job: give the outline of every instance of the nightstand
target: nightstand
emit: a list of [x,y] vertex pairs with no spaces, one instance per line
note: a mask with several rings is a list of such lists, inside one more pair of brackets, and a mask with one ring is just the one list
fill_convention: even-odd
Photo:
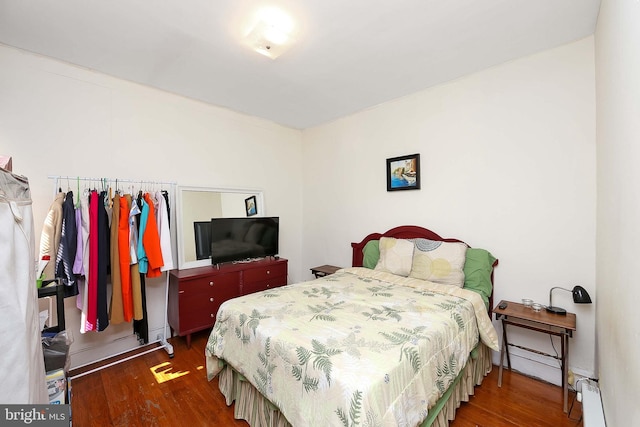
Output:
[[334,273],[338,270],[342,268],[343,267],[339,267],[331,265],[324,265],[312,268],[311,267],[311,271],[313,275],[317,278],[324,277],[328,275],[330,275]]
[[[511,370],[508,346],[514,346],[521,349],[557,359],[561,361],[563,394],[564,398],[563,410],[567,414],[568,388],[568,367],[569,339],[576,328],[576,316],[573,312],[562,315],[550,313],[543,309],[538,312],[519,303],[503,300],[493,310],[497,320],[501,320],[503,328],[503,340],[500,355],[500,364],[498,380],[498,386],[501,387],[504,355],[506,351],[508,368]],[[524,328],[543,333],[561,337],[561,356],[548,354],[540,351],[509,343],[507,337],[507,325]],[[503,303],[508,304],[503,310],[498,307]]]

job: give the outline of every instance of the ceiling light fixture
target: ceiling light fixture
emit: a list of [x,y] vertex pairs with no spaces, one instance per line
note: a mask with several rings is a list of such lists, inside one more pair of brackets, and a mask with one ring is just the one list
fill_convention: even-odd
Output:
[[292,36],[293,26],[293,21],[288,15],[279,9],[271,8],[263,9],[258,12],[256,22],[251,28],[246,36],[246,40],[249,46],[255,51],[274,60],[292,46],[293,40]]

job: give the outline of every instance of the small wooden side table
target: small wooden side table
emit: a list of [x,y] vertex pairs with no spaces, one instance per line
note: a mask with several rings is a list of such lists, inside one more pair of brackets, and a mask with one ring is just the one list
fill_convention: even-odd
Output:
[[331,265],[324,265],[312,268],[311,267],[311,271],[313,275],[317,278],[324,277],[328,275],[330,275],[334,273],[338,270],[342,268],[343,267],[339,267]]
[[[503,332],[503,340],[500,355],[500,364],[498,382],[498,386],[501,387],[504,355],[506,350],[508,368],[511,370],[508,346],[513,346],[521,349],[557,359],[561,361],[563,394],[564,398],[563,410],[567,414],[568,392],[568,367],[569,339],[576,328],[576,314],[567,312],[565,316],[547,312],[544,307],[538,313],[531,308],[519,303],[503,300],[493,310],[497,320],[502,320]],[[507,337],[507,325],[523,328],[560,337],[561,341],[561,356],[553,355],[525,347],[509,343]],[[503,310],[498,307],[503,303],[508,304]]]

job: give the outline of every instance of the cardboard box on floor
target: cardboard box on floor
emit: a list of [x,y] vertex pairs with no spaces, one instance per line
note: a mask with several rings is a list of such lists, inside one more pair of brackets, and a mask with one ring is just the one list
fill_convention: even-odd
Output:
[[65,404],[66,394],[66,389],[67,387],[65,374],[63,369],[58,369],[53,371],[47,372],[46,379],[47,387],[49,398],[49,404]]

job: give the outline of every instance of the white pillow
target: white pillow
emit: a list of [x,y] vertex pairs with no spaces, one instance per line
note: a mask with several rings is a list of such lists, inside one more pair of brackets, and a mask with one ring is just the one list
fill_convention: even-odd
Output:
[[380,257],[376,265],[375,270],[383,271],[402,276],[407,277],[411,271],[412,267],[414,252],[414,243],[410,240],[382,237],[379,242]]
[[460,287],[464,287],[464,266],[467,248],[466,244],[458,242],[442,242],[419,238],[413,240],[415,246],[410,277],[426,280],[441,284],[452,285]]

